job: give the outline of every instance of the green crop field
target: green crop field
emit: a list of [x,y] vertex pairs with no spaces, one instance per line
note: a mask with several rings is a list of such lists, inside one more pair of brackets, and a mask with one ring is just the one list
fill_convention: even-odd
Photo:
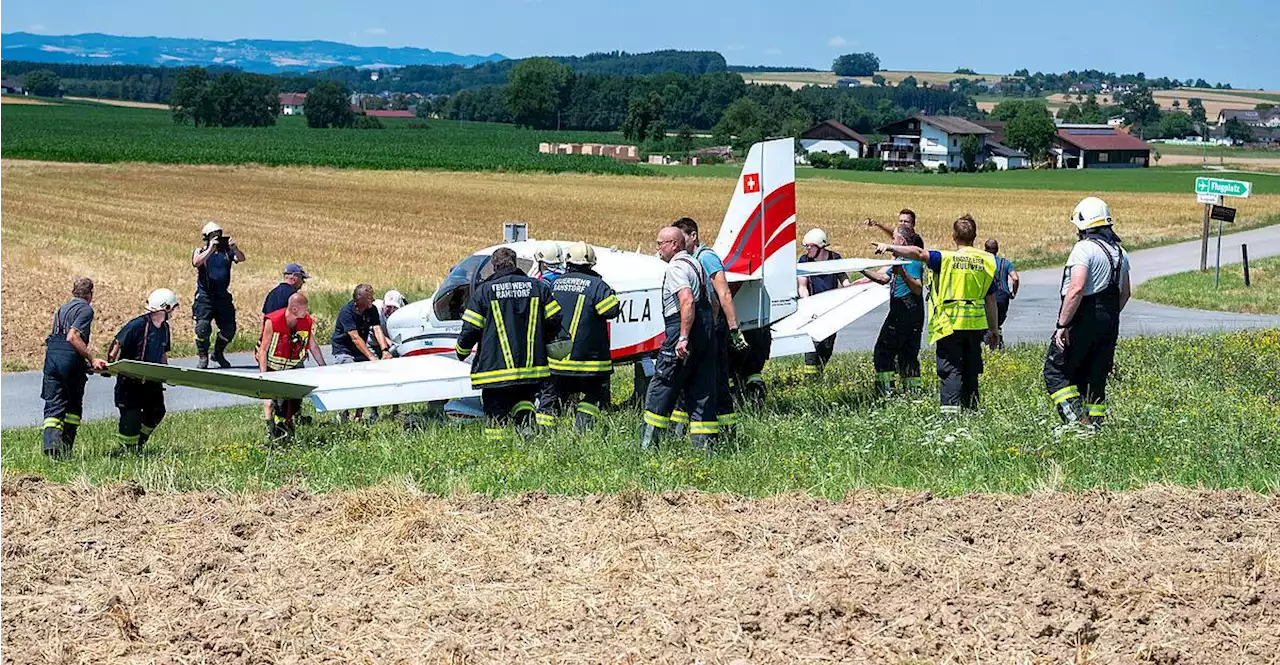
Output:
[[[1033,170],[1029,169],[983,173],[958,173],[936,174],[901,172],[874,172],[822,169],[803,167],[796,169],[797,178],[822,178],[874,184],[977,188],[1106,192],[1164,192],[1193,194],[1195,177],[1208,174],[1226,178],[1221,172],[1208,172],[1198,166],[1121,169],[1087,169]],[[740,165],[663,166],[658,172],[679,176],[738,177]],[[1246,179],[1253,182],[1255,194],[1280,194],[1280,175],[1250,173]]]
[[[823,378],[806,380],[796,362],[773,362],[765,375],[772,394],[763,410],[743,410],[740,438],[709,460],[677,440],[657,454],[643,454],[634,444],[639,414],[627,408],[611,412],[597,431],[577,437],[567,425],[525,443],[487,443],[477,423],[437,423],[408,434],[396,422],[340,425],[324,414],[291,444],[265,444],[259,407],[171,414],[157,431],[144,456],[129,459],[107,455],[117,446],[113,419],[83,426],[73,460],[54,465],[40,453],[40,435],[34,428],[3,430],[0,457],[4,474],[36,473],[58,482],[112,483],[132,478],[150,490],[259,490],[291,483],[316,492],[394,482],[441,494],[472,491],[498,495],[531,491],[577,494],[637,489],[654,492],[692,489],[756,496],[796,491],[836,499],[857,488],[914,487],[948,495],[970,492],[1026,492],[1040,489],[1129,488],[1157,484],[1280,491],[1280,330],[1183,337],[1149,337],[1122,340],[1109,393],[1112,411],[1107,427],[1098,435],[1059,427],[1042,384],[1043,344],[1027,344],[987,355],[980,414],[949,421],[939,416],[933,362],[925,350],[925,392],[915,397],[875,398],[870,353],[836,355]],[[628,369],[615,376],[615,402],[630,394]]]
[[577,172],[644,175],[652,171],[604,157],[539,155],[539,142],[596,142],[625,143],[620,134],[589,132],[552,132],[523,129],[513,125],[432,120],[383,119],[383,130],[320,130],[308,128],[301,117],[281,117],[278,125],[267,128],[200,128],[175,124],[168,113],[149,109],[123,108],[91,103],[68,103],[44,106],[7,104],[0,110],[5,131],[0,157],[11,159],[106,163],[132,161],[177,164],[227,164],[300,165],[374,169],[422,169]]

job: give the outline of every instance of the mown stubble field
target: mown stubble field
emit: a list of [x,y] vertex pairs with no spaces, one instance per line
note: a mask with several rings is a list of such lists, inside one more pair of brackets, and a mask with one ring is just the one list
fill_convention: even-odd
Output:
[[[105,343],[124,321],[138,314],[148,290],[162,286],[177,290],[185,307],[175,319],[175,339],[190,340],[189,308],[196,276],[188,261],[205,220],[218,219],[250,257],[237,269],[233,289],[240,311],[240,330],[255,331],[261,299],[277,281],[284,262],[299,261],[315,276],[308,289],[345,290],[365,280],[378,289],[430,289],[458,259],[499,239],[503,220],[529,221],[534,237],[582,238],[594,243],[649,251],[656,227],[685,214],[701,221],[714,237],[734,184],[727,179],[337,170],[333,169],[45,163],[8,160],[3,165],[3,216],[0,282],[4,322],[1,349],[6,367],[38,366],[51,312],[68,297],[72,279],[82,274],[98,281],[96,343]],[[944,245],[953,217],[969,211],[979,220],[980,237],[999,237],[1005,252],[1019,259],[1042,259],[1066,253],[1074,239],[1066,218],[1082,192],[891,186],[802,179],[798,184],[798,232],[821,225],[845,256],[865,256],[875,235],[861,224],[867,216],[890,221],[901,207],[916,208],[925,240]],[[1108,193],[1120,233],[1131,247],[1195,236],[1201,212],[1188,194]],[[1246,221],[1280,213],[1280,196],[1254,196],[1240,207]]]

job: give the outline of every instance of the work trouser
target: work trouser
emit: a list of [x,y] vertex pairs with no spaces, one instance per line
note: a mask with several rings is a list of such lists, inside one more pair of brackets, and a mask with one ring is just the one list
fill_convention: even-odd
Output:
[[540,391],[536,419],[540,426],[553,426],[558,416],[567,411],[573,398],[581,396],[574,407],[574,416],[575,427],[580,430],[590,429],[602,415],[603,411],[611,402],[611,371],[597,373],[567,374],[554,374],[542,384]]
[[893,391],[896,381],[900,376],[903,389],[917,389],[921,386],[919,352],[924,321],[923,300],[918,296],[912,295],[905,297],[895,297],[890,300],[889,311],[882,325],[873,350],[873,361],[876,374],[876,385],[879,392],[888,394]]
[[688,355],[682,360],[676,356],[675,348],[679,335],[680,322],[679,313],[667,319],[666,338],[655,362],[655,371],[646,393],[641,436],[642,447],[652,448],[671,425],[671,415],[677,403],[688,404],[689,431],[696,447],[707,449],[713,444],[720,430],[717,414],[717,354],[711,343],[712,331],[700,311],[690,334]]
[[821,373],[833,354],[836,339],[836,335],[833,335],[824,340],[814,343],[815,350],[804,354],[804,367],[803,372],[807,375],[816,375]]
[[114,393],[115,404],[120,413],[117,437],[126,450],[138,450],[147,441],[164,417],[166,413],[163,384],[133,380],[126,377],[118,377]]
[[535,417],[534,401],[539,391],[539,383],[528,383],[509,386],[481,389],[482,408],[485,417],[484,432],[487,441],[500,441],[506,437],[508,427],[514,425],[517,433],[523,438],[532,434]]
[[[1065,420],[1087,415],[1090,421],[1100,422],[1106,415],[1106,380],[1113,367],[1119,328],[1119,309],[1094,296],[1085,296],[1072,323],[1068,328],[1068,343],[1064,349],[1051,340],[1047,349],[1044,370],[1045,386],[1056,408]],[[1076,413],[1073,404],[1083,399],[1083,413]],[[1064,405],[1072,410],[1072,414],[1065,414]]]
[[88,369],[84,360],[65,339],[51,337],[46,340],[46,353],[43,371],[41,396],[44,400],[43,451],[50,456],[63,456],[71,453],[83,411],[83,401],[85,388],[88,378]]
[[203,293],[199,293],[193,301],[192,310],[195,323],[195,342],[198,355],[205,358],[209,355],[213,324],[217,324],[218,332],[213,347],[214,356],[220,358],[235,336],[237,328],[234,304],[230,295],[214,299]]
[[743,335],[749,346],[746,351],[730,353],[732,389],[744,399],[753,402],[762,402],[765,397],[765,385],[762,372],[771,352],[771,331],[768,326],[745,331]]
[[958,330],[938,340],[936,345],[937,363],[937,372],[941,381],[940,396],[941,410],[944,415],[958,414],[962,409],[977,410],[979,403],[979,377],[983,370],[982,344],[986,330]]
[[[714,329],[713,337],[716,359],[715,386],[716,393],[715,402],[716,419],[720,427],[720,435],[729,434],[738,422],[730,385],[730,335],[727,318],[722,315],[717,319]],[[690,400],[686,397],[680,401],[681,408],[673,410],[671,417],[673,425],[683,429],[689,425],[692,408]]]

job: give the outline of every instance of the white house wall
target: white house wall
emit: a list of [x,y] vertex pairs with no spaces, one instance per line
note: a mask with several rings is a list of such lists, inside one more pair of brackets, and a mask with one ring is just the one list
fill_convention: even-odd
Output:
[[862,146],[859,142],[851,140],[847,141],[842,141],[827,139],[801,139],[800,142],[802,148],[807,152],[824,152],[833,154],[843,152],[851,157],[858,158],[862,156]]

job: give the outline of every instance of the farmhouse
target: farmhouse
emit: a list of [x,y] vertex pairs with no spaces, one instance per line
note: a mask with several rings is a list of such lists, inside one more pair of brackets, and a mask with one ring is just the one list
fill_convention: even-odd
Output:
[[845,153],[852,158],[859,158],[866,154],[867,140],[857,132],[835,120],[825,120],[816,124],[802,132],[799,137],[800,145],[805,152]]
[[1022,169],[1030,167],[1030,158],[1027,154],[992,140],[988,140],[985,145],[987,150],[987,159],[994,163],[998,170]]
[[1230,120],[1234,119],[1244,124],[1256,127],[1280,127],[1280,107],[1266,110],[1240,109],[1224,109],[1219,112],[1217,120],[1218,126],[1224,126]]
[[306,93],[279,93],[280,114],[284,115],[303,115],[306,99]]
[[979,155],[986,153],[985,140],[993,131],[964,118],[953,116],[931,116],[918,115],[878,128],[877,133],[884,134],[886,138],[876,148],[887,170],[920,167],[935,168],[942,165],[953,168],[962,168],[961,142],[967,136],[976,136],[979,143]]
[[4,94],[24,94],[24,90],[20,82],[14,78],[4,78],[0,81],[0,85]]
[[1057,168],[1144,168],[1150,165],[1150,147],[1139,138],[1105,125],[1060,125],[1053,143],[1053,152],[1057,159]]

